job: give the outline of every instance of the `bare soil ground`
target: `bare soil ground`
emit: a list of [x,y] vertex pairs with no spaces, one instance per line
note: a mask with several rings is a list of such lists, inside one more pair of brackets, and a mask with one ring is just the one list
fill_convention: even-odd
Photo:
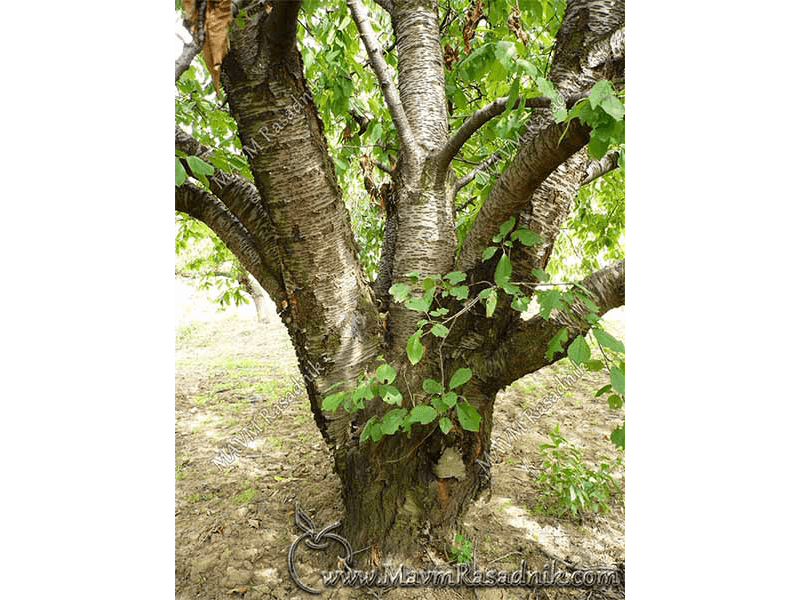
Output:
[[[287,551],[300,532],[294,522],[297,502],[321,527],[343,518],[340,488],[323,441],[313,421],[304,389],[224,471],[212,463],[219,450],[264,407],[273,405],[291,393],[300,377],[289,336],[272,309],[269,323],[257,323],[253,304],[220,312],[203,295],[176,278],[175,465],[175,572],[177,600],[312,598],[296,586],[288,574]],[[524,419],[523,413],[555,389],[570,367],[566,360],[515,382],[498,396],[494,420],[494,436],[524,420],[521,434],[492,469],[492,488],[468,510],[462,534],[472,542],[478,567],[513,571],[524,558],[532,570],[554,563],[557,568],[586,568],[624,564],[624,461],[612,471],[623,491],[612,499],[610,512],[576,521],[537,514],[533,509],[536,503],[535,468],[541,464],[539,444],[549,441],[547,434],[556,423],[565,439],[583,450],[587,463],[598,465],[602,457],[622,456],[607,439],[624,414],[593,394],[604,382],[604,373],[589,373],[570,387],[535,426]],[[494,589],[336,589],[322,593],[324,598],[478,598],[482,599],[529,598],[624,598],[624,586],[602,591],[547,589],[534,592],[520,588]],[[419,567],[455,565],[448,548],[437,548],[420,539]],[[620,339],[624,339],[624,308],[606,315],[606,327]]]

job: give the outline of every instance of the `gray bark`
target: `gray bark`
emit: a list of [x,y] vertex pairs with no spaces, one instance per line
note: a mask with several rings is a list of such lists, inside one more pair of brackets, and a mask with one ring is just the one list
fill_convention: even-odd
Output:
[[[579,314],[565,313],[548,322],[537,318],[524,322],[502,299],[492,320],[469,312],[449,335],[442,364],[433,359],[436,344],[429,341],[425,359],[412,370],[404,360],[406,340],[420,315],[392,302],[385,333],[374,293],[362,274],[349,221],[294,37],[299,2],[274,3],[272,11],[254,14],[243,29],[230,28],[230,50],[222,65],[222,80],[255,183],[235,178],[212,178],[210,194],[189,183],[176,189],[176,207],[208,223],[273,298],[292,338],[316,423],[330,447],[343,487],[349,540],[357,547],[373,544],[402,553],[414,543],[413,531],[427,520],[440,532],[456,524],[469,502],[486,485],[475,462],[491,448],[492,413],[497,389],[545,365],[544,350],[552,335],[566,323],[572,338],[584,331]],[[391,230],[387,224],[380,293],[413,270],[425,275],[449,273],[454,267],[467,272],[470,281],[491,280],[492,262],[481,262],[480,254],[503,221],[512,216],[542,236],[543,246],[514,256],[515,281],[529,281],[532,266],[545,267],[560,226],[580,185],[595,171],[584,150],[590,130],[574,122],[566,129],[553,121],[549,110],[532,101],[527,133],[505,172],[500,175],[457,256],[453,209],[455,194],[466,182],[455,178],[449,163],[472,133],[502,111],[504,99],[489,104],[456,132],[448,132],[438,8],[436,0],[385,0],[379,3],[390,14],[398,57],[397,87],[375,40],[360,0],[347,0],[402,144],[392,178],[396,212]],[[402,380],[411,392],[418,391],[422,380],[443,368],[447,376],[463,365],[475,373],[465,393],[483,418],[480,432],[446,436],[417,427],[410,438],[390,435],[379,444],[358,445],[357,435],[366,420],[383,409],[378,403],[354,415],[322,413],[323,392],[334,383],[354,381],[379,354],[400,367]],[[600,77],[624,85],[624,2],[612,0],[569,0],[553,54],[551,80],[566,99],[581,97]],[[603,312],[624,303],[624,262],[593,274],[584,282]],[[464,478],[439,478],[444,453],[462,459]],[[202,156],[208,151],[176,129],[176,145],[185,152]]]

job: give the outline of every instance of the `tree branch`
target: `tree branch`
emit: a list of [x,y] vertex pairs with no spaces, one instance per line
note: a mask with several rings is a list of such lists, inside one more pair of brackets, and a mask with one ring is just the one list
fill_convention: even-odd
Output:
[[183,51],[179,57],[175,62],[175,81],[177,82],[183,73],[188,69],[196,55],[200,52],[201,48],[193,41],[190,43],[184,43]]
[[366,10],[359,0],[347,0],[347,4],[350,10],[353,19],[358,29],[373,71],[377,78],[385,101],[398,134],[401,146],[412,155],[416,152],[416,142],[413,135],[396,87],[392,81],[388,66],[383,56],[382,51],[372,31]]
[[383,8],[391,15],[393,10],[393,4],[392,0],[374,0],[376,4],[382,7]]
[[581,182],[581,185],[585,185],[599,178],[618,167],[619,152],[611,152],[598,161],[591,161],[586,167],[585,175]]
[[[526,321],[518,319],[512,324],[507,334],[501,337],[501,341],[487,362],[485,377],[499,389],[509,384],[523,376],[555,362],[566,356],[566,352],[556,353],[549,361],[545,355],[549,341],[565,326],[568,331],[568,339],[563,346],[565,350],[575,338],[589,332],[589,324],[584,318],[587,313],[586,307],[581,302],[577,302],[566,311],[555,311],[548,320],[537,315]],[[601,316],[612,309],[625,304],[625,261],[623,260],[590,274],[581,283],[591,294],[591,299],[598,307]]]
[[502,154],[498,152],[492,155],[492,156],[478,164],[470,173],[456,180],[453,193],[455,194],[472,181],[473,181],[478,174],[496,164],[502,158]]
[[483,250],[497,232],[500,225],[510,217],[516,217],[527,207],[532,193],[555,169],[586,144],[589,140],[590,129],[574,120],[566,125],[555,123],[531,136],[527,133],[523,138],[518,152],[506,170],[497,180],[484,204],[477,215],[474,223],[463,244],[457,263],[458,270],[468,271],[476,264]]
[[296,37],[297,23],[297,19],[302,2],[302,0],[280,0],[282,1],[272,3],[272,9],[269,15],[266,28],[266,37],[271,48],[279,54],[284,52],[293,47]]
[[[451,161],[458,153],[461,148],[478,129],[493,118],[503,113],[508,103],[508,97],[501,97],[481,108],[471,115],[451,137],[439,154],[440,170],[445,170]],[[526,108],[548,108],[551,103],[549,98],[542,96],[532,98],[525,99]],[[567,99],[567,107],[569,108],[586,95],[578,94]],[[514,104],[514,108],[519,107],[519,97]]]
[[[270,220],[261,202],[261,197],[256,187],[245,178],[235,174],[227,174],[216,168],[214,172],[208,179],[210,190],[224,206],[252,235],[252,241],[259,253],[262,262],[275,280],[282,280],[281,269],[280,249]],[[193,155],[207,160],[214,152],[175,126],[175,148],[189,155]],[[185,169],[192,175],[190,166],[186,162]],[[272,295],[273,290],[264,286]]]
[[266,266],[251,235],[244,226],[225,206],[220,200],[189,182],[175,188],[175,210],[182,212],[205,223],[235,255],[245,269],[252,274],[271,295],[276,304],[280,303],[284,296],[283,287]]

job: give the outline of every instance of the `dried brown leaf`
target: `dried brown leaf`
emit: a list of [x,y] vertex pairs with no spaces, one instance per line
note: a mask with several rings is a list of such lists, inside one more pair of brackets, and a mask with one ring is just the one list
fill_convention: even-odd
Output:
[[204,59],[211,74],[215,89],[219,95],[219,84],[221,64],[228,50],[228,40],[227,33],[231,18],[231,0],[208,0],[206,11],[205,28],[206,32],[203,53]]
[[466,15],[465,22],[462,32],[464,43],[465,54],[469,55],[472,50],[470,45],[473,38],[479,21],[484,17],[482,0],[477,0],[471,11]]
[[444,50],[444,59],[445,65],[448,70],[452,70],[454,63],[457,62],[459,57],[457,48],[453,48],[447,43]]
[[507,20],[508,27],[523,44],[523,45],[527,45],[528,37],[521,25],[520,13],[518,8],[515,6]]

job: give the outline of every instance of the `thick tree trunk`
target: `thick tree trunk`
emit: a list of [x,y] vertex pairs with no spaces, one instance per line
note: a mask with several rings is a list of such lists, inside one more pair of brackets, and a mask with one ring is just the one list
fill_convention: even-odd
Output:
[[489,483],[488,473],[476,461],[486,462],[491,431],[491,409],[495,397],[482,395],[477,389],[469,395],[472,404],[486,406],[488,417],[478,433],[465,432],[455,428],[445,437],[435,422],[423,427],[415,426],[409,437],[401,433],[386,437],[376,444],[368,441],[359,446],[356,441],[337,457],[335,468],[341,480],[346,514],[346,535],[356,549],[369,547],[384,561],[392,563],[405,556],[412,556],[419,548],[420,540],[427,538],[440,548],[448,542],[470,504]]
[[[405,357],[406,337],[413,332],[420,314],[391,302],[385,328],[374,293],[362,274],[348,217],[295,41],[298,0],[273,3],[270,11],[253,11],[243,28],[230,28],[230,50],[222,65],[222,81],[255,184],[233,177],[211,177],[210,194],[188,182],[176,190],[176,208],[206,221],[271,295],[292,339],[317,425],[330,448],[343,489],[346,535],[355,549],[370,547],[385,559],[410,555],[423,534],[447,539],[473,498],[490,484],[486,458],[491,448],[492,416],[497,392],[518,378],[563,357],[544,358],[548,340],[565,325],[572,339],[588,330],[579,313],[560,313],[546,321],[537,317],[524,322],[503,297],[492,320],[476,308],[462,316],[446,339],[425,337],[426,353],[421,363],[411,368]],[[390,12],[398,56],[398,87],[394,84],[361,0],[347,0],[398,135],[401,150],[393,176],[392,211],[377,290],[382,297],[391,283],[404,280],[404,273],[443,274],[456,268],[465,272],[469,284],[491,281],[496,261],[481,262],[480,254],[502,222],[511,217],[540,234],[546,244],[514,260],[515,280],[530,280],[530,268],[546,266],[551,246],[590,163],[582,148],[588,141],[589,129],[573,122],[567,131],[553,121],[547,108],[536,109],[518,150],[481,209],[457,257],[453,205],[460,183],[456,182],[449,164],[471,132],[448,133],[438,9],[436,0],[396,0],[378,3]],[[351,388],[360,375],[375,368],[378,354],[397,368],[404,406],[412,409],[425,377],[446,381],[458,368],[469,367],[474,375],[460,392],[483,418],[477,433],[456,426],[445,436],[435,422],[385,437],[378,443],[358,441],[366,420],[384,413],[387,406],[377,399],[355,414],[322,412],[322,401],[329,387],[340,382]],[[584,94],[599,77],[622,82],[624,3],[616,0],[569,0],[555,50],[551,79],[565,97]],[[602,313],[624,303],[624,262],[595,273],[583,282]],[[176,147],[201,157],[207,150],[176,129]],[[494,106],[469,122],[477,127],[499,113]]]

